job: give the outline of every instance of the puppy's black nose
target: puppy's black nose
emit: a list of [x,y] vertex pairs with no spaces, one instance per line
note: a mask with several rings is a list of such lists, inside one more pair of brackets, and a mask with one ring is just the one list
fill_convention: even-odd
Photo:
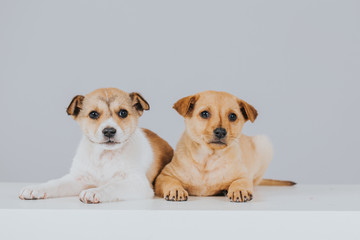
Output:
[[105,136],[110,138],[114,136],[116,133],[116,129],[114,128],[104,128],[106,129],[102,129],[104,130],[102,131]]
[[217,138],[221,139],[224,138],[227,134],[227,133],[226,129],[222,128],[217,128],[214,130],[214,134]]

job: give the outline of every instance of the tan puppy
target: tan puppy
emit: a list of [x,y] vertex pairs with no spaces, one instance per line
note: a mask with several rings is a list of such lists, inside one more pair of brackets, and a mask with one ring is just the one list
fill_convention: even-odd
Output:
[[67,113],[79,124],[83,132],[83,136],[72,163],[70,173],[61,178],[37,185],[28,186],[21,190],[19,197],[23,199],[39,199],[72,196],[78,195],[81,201],[85,203],[94,203],[123,200],[151,198],[154,194],[152,183],[161,170],[172,158],[173,150],[164,140],[149,130],[138,128],[138,120],[144,110],[149,110],[149,103],[138,93],[129,93],[113,88],[105,88],[96,90],[84,96],[79,95],[74,97],[67,109]]
[[[266,136],[257,136],[251,137],[243,135],[241,131],[246,121],[254,122],[257,116],[257,112],[255,108],[246,102],[228,93],[212,91],[207,91],[180,99],[174,106],[175,110],[185,118],[186,129],[177,145],[173,159],[163,170],[156,180],[155,189],[156,195],[172,201],[182,201],[187,200],[189,194],[196,196],[206,196],[217,195],[226,190],[230,201],[243,202],[251,200],[253,195],[253,186],[260,183],[264,173],[273,156],[272,144]],[[268,180],[262,182],[268,185],[292,185],[292,182]]]

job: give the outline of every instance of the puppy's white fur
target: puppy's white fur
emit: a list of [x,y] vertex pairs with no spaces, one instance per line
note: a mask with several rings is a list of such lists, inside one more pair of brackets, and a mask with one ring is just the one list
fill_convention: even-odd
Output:
[[125,143],[119,145],[117,149],[113,150],[109,150],[98,144],[91,142],[87,137],[83,136],[73,161],[70,173],[59,179],[53,180],[42,184],[25,187],[21,192],[20,197],[24,199],[43,198],[51,198],[77,195],[81,191],[80,196],[80,200],[87,202],[96,202],[113,201],[134,199],[151,198],[153,195],[153,190],[145,174],[153,161],[153,153],[149,142],[141,129],[138,128]]

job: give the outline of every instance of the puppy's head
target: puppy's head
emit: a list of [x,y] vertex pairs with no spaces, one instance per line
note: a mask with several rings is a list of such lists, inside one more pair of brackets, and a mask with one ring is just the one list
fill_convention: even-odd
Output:
[[173,108],[181,115],[185,118],[186,132],[194,141],[208,146],[212,149],[220,149],[225,148],[240,137],[242,128],[245,122],[249,120],[253,123],[257,116],[257,112],[255,108],[246,102],[226,92],[206,91],[195,95],[186,97],[181,99],[175,103]]
[[86,137],[92,142],[101,146],[105,149],[115,149],[121,147],[122,143],[126,142],[129,137],[133,134],[137,127],[138,119],[142,114],[144,110],[149,110],[149,105],[143,97],[138,93],[127,93],[118,89],[112,88],[105,88],[96,90],[84,96],[79,95],[74,97],[67,109],[67,113],[73,117],[79,124]]

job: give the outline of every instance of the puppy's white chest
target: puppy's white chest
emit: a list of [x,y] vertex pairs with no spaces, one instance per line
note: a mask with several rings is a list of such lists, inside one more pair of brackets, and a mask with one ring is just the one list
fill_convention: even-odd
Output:
[[110,151],[111,152],[106,152],[100,155],[99,158],[94,161],[93,162],[93,167],[92,167],[96,180],[102,182],[106,182],[116,177],[122,179],[126,177],[126,173],[128,172],[131,165],[125,158],[122,154],[114,153]]
[[107,154],[96,158],[93,156],[89,156],[89,160],[87,162],[83,162],[77,166],[72,169],[72,173],[77,176],[78,179],[86,183],[86,184],[98,186],[108,183],[111,180],[116,179],[120,180],[126,178],[129,167],[127,166],[126,162],[122,161],[121,156],[109,154],[108,156]]
[[138,135],[121,148],[113,150],[105,150],[91,143],[84,137],[78,149],[77,155],[75,156],[71,172],[75,176],[88,184],[97,186],[105,184],[111,181],[120,181],[131,175],[138,174],[145,176],[147,168],[149,167],[152,161],[151,148],[148,143],[144,141],[142,135],[138,134]]

